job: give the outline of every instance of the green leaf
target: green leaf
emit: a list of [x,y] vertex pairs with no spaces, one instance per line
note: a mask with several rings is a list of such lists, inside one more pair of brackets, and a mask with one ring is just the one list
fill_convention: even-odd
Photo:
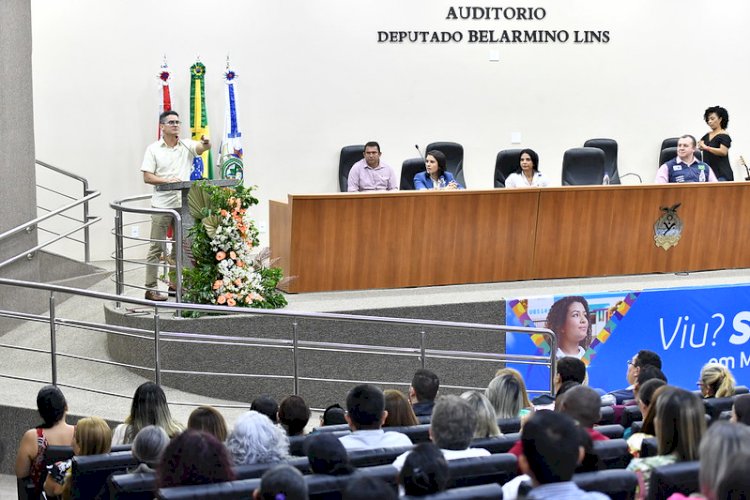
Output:
[[222,218],[216,215],[212,215],[207,217],[203,218],[202,223],[205,228],[209,238],[211,239],[215,236],[217,229],[222,222]]
[[188,193],[188,203],[191,216],[195,219],[199,219],[203,217],[203,211],[205,207],[209,209],[212,207],[210,193],[200,184],[194,183],[191,187]]

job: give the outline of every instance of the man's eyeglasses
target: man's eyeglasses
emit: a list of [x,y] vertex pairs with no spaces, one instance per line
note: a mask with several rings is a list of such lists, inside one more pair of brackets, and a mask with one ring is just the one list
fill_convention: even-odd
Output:
[[162,122],[162,124],[171,125],[169,126],[180,125],[181,123],[181,121],[177,120],[169,120],[171,121]]

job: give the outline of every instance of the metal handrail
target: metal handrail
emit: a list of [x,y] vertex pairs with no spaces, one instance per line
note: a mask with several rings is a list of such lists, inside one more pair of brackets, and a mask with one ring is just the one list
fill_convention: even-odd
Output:
[[[58,326],[80,326],[87,329],[115,335],[136,336],[140,333],[149,334],[142,339],[150,341],[153,334],[154,350],[154,369],[155,381],[159,384],[162,373],[174,373],[276,378],[293,380],[295,394],[299,393],[299,381],[348,382],[340,379],[322,379],[312,376],[300,376],[298,368],[298,352],[305,350],[325,350],[335,352],[351,352],[397,356],[410,356],[420,359],[423,367],[427,357],[479,361],[502,361],[533,365],[550,366],[549,388],[553,386],[556,361],[554,354],[557,348],[556,334],[549,329],[432,320],[380,317],[360,315],[261,309],[154,301],[56,285],[0,278],[0,285],[19,287],[48,291],[50,295],[50,312],[48,317],[40,315],[26,315],[28,319],[35,321],[47,320],[50,325],[50,351],[42,351],[51,355],[52,382],[58,384],[56,358],[59,356],[122,366],[127,364],[58,352],[56,348],[56,331]],[[293,375],[268,375],[213,372],[198,372],[189,370],[161,369],[160,340],[189,343],[224,343],[234,345],[274,347],[293,350]],[[292,323],[292,339],[249,338],[163,331],[159,324],[159,311],[165,309],[231,315],[237,314],[288,318]],[[425,347],[426,327],[434,327],[442,329],[478,330],[502,333],[543,334],[551,346],[550,355],[519,355],[431,349]],[[412,326],[421,326],[419,334],[419,347],[399,347],[299,340],[297,328],[300,319],[363,322],[369,324]],[[153,330],[138,328],[96,324],[57,317],[55,310],[55,294],[73,295],[115,302],[123,302],[154,308]],[[25,313],[14,313],[0,310],[0,317],[18,317]],[[400,382],[379,382],[398,385]],[[107,391],[92,390],[106,395]],[[119,398],[124,395],[111,393]],[[0,347],[13,347],[5,344]]]

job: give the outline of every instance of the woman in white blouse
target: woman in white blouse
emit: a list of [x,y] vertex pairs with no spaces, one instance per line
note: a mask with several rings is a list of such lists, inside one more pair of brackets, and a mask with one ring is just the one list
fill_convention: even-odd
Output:
[[545,177],[539,172],[538,165],[538,156],[536,152],[530,149],[522,149],[520,156],[520,162],[518,170],[507,177],[505,183],[505,188],[540,187],[547,187],[548,183]]

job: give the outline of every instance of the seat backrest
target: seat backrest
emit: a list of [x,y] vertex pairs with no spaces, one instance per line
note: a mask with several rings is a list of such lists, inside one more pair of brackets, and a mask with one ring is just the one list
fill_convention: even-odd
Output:
[[656,438],[647,438],[642,441],[641,450],[640,456],[646,458],[644,457],[654,456],[658,455],[658,443]]
[[349,431],[350,429],[349,424],[338,424],[334,425],[323,426],[315,428],[312,434],[323,432]]
[[[233,467],[236,480],[245,479],[260,478],[264,473],[278,464],[279,463],[264,463],[260,464],[237,465]],[[283,463],[285,463],[294,467],[304,474],[310,474],[310,465],[307,457],[294,457]]]
[[510,149],[508,150],[503,150],[497,153],[493,180],[495,188],[504,188],[507,177],[518,169],[520,165],[520,161],[521,149]]
[[735,387],[735,395],[737,395],[746,394],[750,392],[750,388],[749,390],[747,386],[741,385],[739,385]]
[[339,168],[339,183],[341,192],[346,192],[348,185],[348,176],[353,164],[362,159],[363,159],[364,145],[350,145],[342,148],[340,153]]
[[609,176],[611,184],[620,184],[617,160],[618,154],[618,144],[614,139],[602,138],[588,139],[583,145],[585,147],[593,147],[601,149],[605,154],[605,171]]
[[706,414],[710,416],[712,420],[717,419],[723,411],[727,411],[731,410],[733,405],[734,399],[733,397],[726,397],[724,398],[709,398],[703,400]]
[[45,465],[49,465],[53,464],[57,462],[64,461],[72,458],[75,455],[71,446],[60,446],[50,445],[46,447],[45,456]]
[[[340,498],[342,493],[346,488],[352,479],[352,475],[337,476],[317,475],[304,476],[308,487],[309,497],[310,500],[324,500]],[[396,468],[391,465],[384,465],[360,469],[354,474],[366,476],[382,480],[391,485],[395,488],[397,479],[398,472]]]
[[564,154],[562,168],[562,185],[601,185],[603,181],[605,160],[604,152],[600,149],[596,148],[584,148],[569,148]]
[[611,439],[607,440],[597,441],[593,442],[593,451],[599,458],[604,468],[609,469],[623,469],[627,467],[632,457],[629,452],[627,442],[623,439]]
[[209,498],[216,500],[225,500],[243,498],[245,499],[250,498],[254,490],[260,486],[260,479],[247,479],[202,485],[183,486],[158,489],[156,497],[161,500],[194,500]]
[[603,493],[607,495],[613,500],[629,500],[635,498],[635,492],[638,481],[636,474],[634,472],[621,469],[613,469],[593,472],[574,474],[573,480],[579,488],[585,491],[594,491]]
[[516,456],[509,453],[501,453],[483,457],[477,457],[458,459],[448,461],[449,477],[448,488],[469,486],[492,483],[503,484],[517,475],[518,468]]
[[357,450],[348,451],[349,462],[356,467],[367,467],[390,464],[399,456],[404,453],[412,450],[414,446],[406,446],[387,448],[381,448]]
[[150,472],[141,472],[143,473],[121,474],[116,474],[111,476],[108,481],[109,498],[113,500],[153,500],[157,482],[156,473]]
[[[294,436],[289,438],[289,452],[291,456],[298,457],[306,456],[305,448],[304,444],[306,440],[310,435],[305,435],[303,436]],[[336,437],[341,437],[350,434],[351,432],[347,426],[339,430],[329,432]]]
[[615,409],[611,406],[604,406],[600,408],[600,418],[597,424],[600,425],[607,425],[615,423]]
[[520,431],[521,427],[521,420],[517,417],[512,418],[498,418],[497,421],[498,426],[503,434],[516,433]]
[[436,142],[428,144],[424,154],[432,150],[438,150],[445,154],[447,162],[446,166],[446,170],[452,174],[453,174],[457,182],[465,188],[467,187],[464,178],[463,167],[464,151],[462,145],[454,142]]
[[511,434],[505,434],[501,436],[495,437],[482,438],[473,440],[470,446],[473,448],[482,448],[488,450],[491,454],[502,453],[507,453],[520,438],[520,433],[513,433]]
[[424,500],[462,500],[466,499],[485,500],[493,499],[494,500],[501,499],[503,494],[502,487],[498,484],[493,483],[460,488],[454,488],[438,493],[422,496],[404,496],[403,499]]
[[71,484],[72,499],[90,499],[107,498],[107,481],[111,475],[125,473],[130,468],[136,466],[138,462],[130,451],[117,452],[99,455],[77,456],[73,457]]
[[624,433],[624,429],[622,425],[616,424],[610,424],[608,425],[599,425],[594,427],[594,429],[610,439],[617,439],[622,438]]
[[130,444],[125,444],[115,445],[111,447],[110,452],[131,451],[132,449],[132,443],[128,443]]
[[679,137],[671,137],[663,140],[661,144],[660,150],[665,150],[663,149],[674,147],[676,148],[678,143]]
[[420,424],[429,424],[431,421],[431,415],[420,415],[422,416],[417,416],[417,419]]
[[688,461],[657,467],[652,470],[648,491],[648,498],[653,499],[665,499],[674,493],[681,493],[686,496],[694,492],[699,491],[699,461]]
[[412,158],[404,161],[402,164],[400,183],[400,190],[415,190],[414,181],[414,176],[419,173],[425,170],[425,163],[423,159],[419,158]]
[[659,158],[659,167],[668,161],[677,157],[677,147],[668,147],[661,150]]
[[622,427],[627,428],[631,426],[633,422],[640,421],[643,419],[640,409],[637,405],[632,406],[628,406],[624,408],[621,418]]
[[407,435],[412,442],[412,443],[417,444],[430,441],[429,432],[430,424],[422,424],[414,426],[394,427],[389,427],[383,428],[384,431],[389,432],[398,432]]

